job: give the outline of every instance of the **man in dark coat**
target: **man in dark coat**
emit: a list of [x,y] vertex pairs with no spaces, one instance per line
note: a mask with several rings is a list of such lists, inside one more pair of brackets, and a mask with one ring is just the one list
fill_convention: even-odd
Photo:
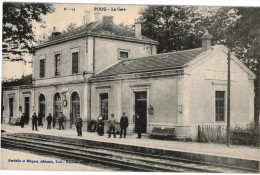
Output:
[[25,117],[23,112],[22,114],[21,119],[20,121],[21,127],[22,128],[24,128]]
[[59,130],[62,130],[60,129],[64,130],[64,127],[63,122],[65,121],[65,117],[63,113],[61,111],[61,114],[58,119],[59,126]]
[[124,138],[126,138],[126,129],[128,126],[128,119],[125,113],[126,112],[123,112],[123,116],[121,117],[120,124],[121,130],[120,134],[120,138],[122,138],[122,133],[124,130]]
[[38,131],[37,128],[37,122],[38,118],[36,114],[36,113],[35,111],[32,117],[32,129],[34,132],[34,126],[36,130],[37,131]]
[[82,136],[82,125],[83,121],[81,117],[80,118],[79,114],[75,115],[77,116],[76,124],[77,132],[78,136]]
[[50,112],[49,115],[47,117],[47,121],[48,125],[47,123],[47,129],[51,129],[51,126],[52,116]]
[[138,135],[138,137],[136,138],[141,139],[141,120],[139,115],[137,112],[136,117],[136,131]]

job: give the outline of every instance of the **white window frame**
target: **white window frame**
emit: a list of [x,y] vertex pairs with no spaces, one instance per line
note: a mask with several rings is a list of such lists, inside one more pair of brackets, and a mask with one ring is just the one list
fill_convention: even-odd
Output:
[[[132,51],[125,49],[118,49],[118,60],[126,59],[130,59],[131,58],[131,54],[130,56],[131,52]],[[120,56],[120,52],[127,52],[128,54],[128,58],[121,58]]]

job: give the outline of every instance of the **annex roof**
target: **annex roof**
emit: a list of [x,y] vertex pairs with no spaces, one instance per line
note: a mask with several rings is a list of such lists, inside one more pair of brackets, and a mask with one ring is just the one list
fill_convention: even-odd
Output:
[[13,80],[11,81],[2,82],[2,87],[8,87],[15,86],[28,85],[32,85],[32,76],[31,74],[29,75],[21,77],[23,78]]
[[103,36],[110,37],[108,36],[114,37],[112,38],[118,37],[131,40],[134,40],[138,42],[150,43],[154,44],[158,44],[158,42],[143,36],[136,38],[135,36],[135,32],[130,29],[125,28],[125,27],[113,24],[111,30],[107,31],[104,27],[103,21],[102,20],[100,21],[92,22],[88,24],[78,27],[75,29],[59,35],[51,38],[48,40],[44,42],[39,44],[36,48],[39,48],[58,43],[69,40],[73,38],[77,38],[82,36],[99,34],[98,35],[100,36],[105,35]]
[[189,62],[200,54],[202,53],[202,48],[197,48],[199,49],[194,49],[183,51],[173,52],[161,54],[154,55],[140,58],[132,59],[125,59],[112,66],[97,74],[95,77],[99,77],[110,76],[121,74],[137,73],[153,71],[161,70],[174,69],[182,69],[185,64]]

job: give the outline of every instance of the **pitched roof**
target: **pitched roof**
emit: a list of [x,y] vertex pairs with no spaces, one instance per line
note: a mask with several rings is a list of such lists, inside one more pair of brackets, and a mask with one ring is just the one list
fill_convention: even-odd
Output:
[[43,47],[61,41],[71,38],[78,37],[82,35],[86,34],[89,32],[100,34],[103,34],[113,36],[125,37],[130,39],[131,38],[137,40],[138,40],[141,42],[152,42],[155,44],[157,44],[157,42],[153,40],[146,37],[142,36],[138,38],[135,37],[135,33],[132,31],[123,27],[113,24],[112,26],[112,30],[108,31],[104,28],[104,26],[103,21],[95,21],[97,22],[92,22],[88,24],[78,27],[75,29],[59,35],[51,38],[45,42],[41,43],[36,47],[38,48]]
[[32,76],[30,73],[30,75],[22,77],[21,79],[17,79],[10,81],[2,82],[2,87],[18,86],[23,85],[32,85]]
[[174,52],[167,53],[154,55],[146,57],[139,58],[133,59],[125,59],[112,66],[97,74],[95,77],[99,77],[116,75],[121,74],[137,73],[146,72],[159,70],[174,69],[183,68],[184,65],[192,60],[202,53],[202,48],[197,48],[199,49],[193,49],[184,51]]

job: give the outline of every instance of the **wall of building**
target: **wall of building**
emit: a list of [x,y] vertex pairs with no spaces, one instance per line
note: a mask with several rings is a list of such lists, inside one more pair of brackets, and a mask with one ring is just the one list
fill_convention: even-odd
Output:
[[[77,92],[79,94],[80,100],[80,115],[85,122],[87,119],[86,111],[85,110],[87,109],[85,96],[86,96],[84,89],[85,88],[85,84],[69,84],[71,85],[63,86],[52,86],[37,88],[35,88],[35,99],[34,97],[35,105],[35,111],[38,115],[39,109],[39,97],[42,93],[45,97],[45,102],[46,108],[45,110],[46,118],[49,113],[51,113],[53,117],[54,109],[54,95],[57,93],[67,92],[66,93],[67,107],[63,106],[63,103],[62,103],[61,110],[67,119],[65,123],[65,129],[71,128],[70,127],[70,122],[71,102],[71,96],[73,92]],[[61,100],[62,102],[65,100],[65,96],[61,94]],[[72,128],[75,128],[74,124]],[[86,127],[83,129],[86,130]]]
[[[187,79],[190,83],[185,84],[188,86],[190,94],[190,101],[185,108],[189,110],[189,116],[185,116],[191,124],[226,124],[226,114],[225,117],[225,121],[221,122],[217,122],[215,119],[215,91],[225,91],[225,115],[227,111],[227,56],[222,50],[209,54],[207,59],[193,67],[191,69],[187,74],[191,75]],[[253,88],[252,83],[253,81],[249,80],[249,74],[244,70],[236,63],[232,59],[231,64],[231,123],[235,124],[250,123],[254,121],[252,109],[253,105]],[[184,106],[186,105],[184,102]]]
[[88,40],[88,45],[89,49],[87,50],[91,53],[92,51],[92,54],[89,54],[90,58],[90,60],[92,56],[92,60],[90,64],[93,63],[95,67],[95,73],[97,73],[110,66],[114,64],[120,60],[119,55],[119,50],[122,50],[129,51],[129,58],[138,58],[156,54],[157,50],[156,51],[156,46],[148,44],[144,44],[124,41],[107,39],[95,37],[95,59],[94,61],[93,58],[93,37],[89,37]]
[[[30,99],[29,119],[30,119],[33,112],[33,96],[32,89],[24,89],[16,87],[15,88],[8,90],[4,90],[3,93],[3,104],[2,104],[4,108],[3,113],[3,123],[8,123],[10,118],[10,113],[9,98],[13,98],[13,118],[20,118],[22,114],[25,110],[25,104],[24,106],[25,97],[29,97]],[[20,110],[19,108],[20,106]]]
[[173,77],[169,78],[166,77],[162,78],[153,78],[145,79],[125,80],[113,82],[105,83],[96,83],[92,84],[91,91],[91,115],[92,119],[96,120],[100,112],[99,94],[104,93],[108,93],[108,114],[109,118],[112,113],[115,114],[115,119],[119,122],[123,112],[125,112],[129,119],[129,123],[128,132],[133,132],[134,130],[133,116],[135,115],[134,102],[134,92],[143,91],[147,91],[147,108],[151,105],[154,110],[154,114],[149,114],[147,109],[147,132],[151,132],[152,128],[155,126],[173,126],[178,124],[178,94],[177,83],[178,79]]
[[[82,75],[83,72],[87,70],[87,65],[86,42],[85,37],[83,37],[78,39],[72,40],[51,46],[45,47],[37,50],[35,55],[34,58],[33,77],[35,78],[35,85],[39,85],[55,83],[60,83],[66,81],[77,81],[85,79]],[[72,49],[76,49],[78,48],[79,50],[79,63],[78,74],[72,74]],[[61,69],[60,76],[55,76],[55,54],[60,52],[61,56]],[[45,57],[46,60],[45,65],[46,63],[45,72],[45,77],[41,78],[39,76],[40,62],[40,58],[43,58],[41,57]]]

